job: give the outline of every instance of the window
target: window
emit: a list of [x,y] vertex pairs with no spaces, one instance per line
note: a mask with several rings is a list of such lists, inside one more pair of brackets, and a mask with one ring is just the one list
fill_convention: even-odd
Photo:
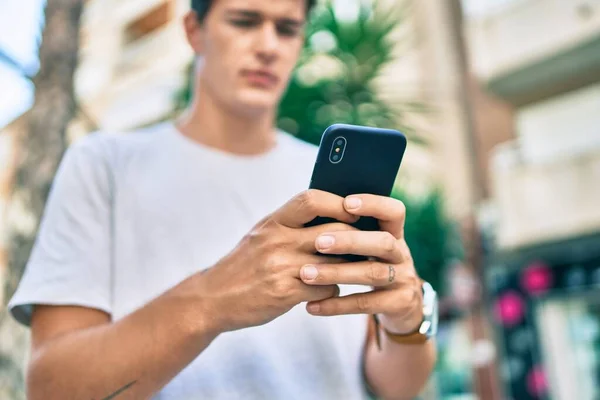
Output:
[[125,42],[130,43],[139,39],[155,31],[169,22],[173,15],[174,7],[174,0],[166,0],[132,21],[125,27]]
[[553,163],[562,157],[573,157],[600,149],[600,113],[600,82],[538,102],[523,107],[518,110],[516,116],[516,125],[524,156],[527,161],[533,163]]
[[550,386],[551,398],[559,400],[582,399],[600,399],[600,303],[595,293],[581,294],[570,297],[563,297],[542,301],[537,311],[538,321],[546,370],[548,375],[547,379]]

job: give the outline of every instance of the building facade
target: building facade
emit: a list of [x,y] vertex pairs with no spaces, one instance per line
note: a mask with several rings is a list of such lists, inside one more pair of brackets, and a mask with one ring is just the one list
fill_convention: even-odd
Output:
[[489,308],[494,317],[496,337],[501,361],[500,376],[507,399],[594,399],[600,396],[600,307],[597,294],[600,287],[600,95],[600,1],[572,2],[556,0],[479,1],[479,9],[468,18],[466,29],[473,66],[478,78],[489,91],[512,106],[514,113],[513,123],[516,139],[497,146],[491,154],[489,174],[491,186],[495,248],[488,256],[486,268]]
[[[457,13],[459,1],[420,0],[407,2],[405,31],[398,33],[398,43],[403,43],[407,30],[410,44],[392,61],[378,81],[377,89],[382,97],[392,104],[414,101],[422,102],[432,110],[426,114],[410,114],[406,122],[414,126],[426,139],[427,145],[410,144],[402,168],[402,183],[416,193],[425,192],[438,185],[445,193],[447,212],[457,220],[469,218],[478,207],[480,200],[488,195],[496,178],[490,179],[486,173],[473,174],[487,169],[489,154],[497,143],[505,142],[514,136],[513,113],[516,106],[482,90],[480,81],[487,82],[487,76],[482,78],[478,68],[474,77],[466,63],[461,35],[462,21]],[[76,75],[76,91],[80,104],[80,111],[68,130],[72,140],[93,130],[124,131],[173,117],[177,92],[185,85],[189,66],[193,56],[186,43],[181,21],[189,6],[189,0],[88,0],[82,18],[80,62]],[[487,321],[468,318],[459,318],[443,322],[440,339],[443,358],[440,370],[427,393],[430,399],[472,396],[494,400],[496,395],[492,362]],[[14,158],[6,157],[6,165],[0,165],[0,197],[9,193]],[[12,140],[24,126],[21,119],[10,125],[2,134],[6,141],[7,154],[12,154]],[[5,214],[5,220],[18,217],[2,211],[0,201],[0,218]],[[0,250],[0,264],[4,261]]]

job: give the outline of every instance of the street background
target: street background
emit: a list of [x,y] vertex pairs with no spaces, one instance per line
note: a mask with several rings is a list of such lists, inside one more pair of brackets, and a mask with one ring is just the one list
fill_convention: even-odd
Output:
[[[326,127],[337,122],[396,128],[408,134],[409,144],[393,195],[407,203],[406,235],[420,274],[442,294],[439,361],[422,399],[513,399],[600,400],[600,150],[600,0],[323,0],[311,16],[305,49],[279,113],[278,126],[314,144]],[[5,306],[21,276],[53,176],[65,148],[80,137],[97,130],[124,132],[176,117],[190,100],[192,58],[180,22],[189,7],[189,0],[0,0],[0,299],[0,399],[24,399],[24,366],[27,360],[29,333],[9,316]]]

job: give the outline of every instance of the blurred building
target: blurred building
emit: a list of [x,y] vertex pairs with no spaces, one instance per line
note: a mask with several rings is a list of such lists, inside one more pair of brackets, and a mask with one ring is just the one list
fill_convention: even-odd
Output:
[[[463,22],[458,0],[412,0],[405,31],[397,33],[399,45],[409,33],[409,42],[381,76],[378,90],[387,101],[398,104],[415,99],[429,105],[430,113],[409,115],[410,121],[426,138],[427,146],[411,145],[402,168],[407,183],[415,193],[442,185],[450,214],[459,220],[470,216],[476,208],[495,237],[498,250],[491,253],[487,274],[496,326],[497,350],[491,347],[486,322],[462,319],[446,320],[439,337],[441,369],[431,398],[498,398],[495,379],[503,379],[506,398],[520,399],[539,398],[549,390],[556,399],[597,397],[598,377],[600,308],[586,297],[595,283],[600,283],[600,241],[600,184],[600,143],[600,1],[576,2],[557,0],[462,0],[466,13]],[[69,131],[73,138],[98,128],[118,131],[148,125],[174,116],[176,93],[185,85],[192,54],[186,43],[180,20],[189,8],[189,0],[87,0],[82,21],[80,62],[76,76],[76,90],[81,108]],[[2,135],[0,153],[0,228],[4,214],[1,200],[9,191],[12,165],[10,135]],[[497,375],[492,367],[496,352],[501,354],[502,368]],[[15,136],[24,123],[18,120],[5,130]],[[566,294],[551,300],[544,295],[562,288]],[[583,383],[573,388],[569,382],[574,374]],[[463,32],[469,46],[465,54]],[[563,348],[576,349],[569,355]],[[553,362],[559,357],[569,362]],[[0,267],[3,262],[0,244]]]
[[185,73],[193,55],[186,41],[182,27],[182,17],[189,8],[189,0],[92,0],[87,2],[82,19],[81,59],[76,78],[77,95],[81,100],[83,110],[96,125],[108,130],[123,130],[150,124],[168,117],[173,111],[176,93],[185,85]]
[[[193,56],[185,40],[181,19],[189,7],[189,0],[88,0],[82,18],[80,61],[76,75],[76,93],[80,103],[78,112],[68,131],[72,139],[96,129],[121,131],[151,124],[174,116],[176,94],[186,83],[186,75]],[[470,123],[465,111],[468,100],[464,92],[464,59],[455,53],[460,43],[452,3],[435,0],[402,1],[396,4],[411,5],[403,16],[406,20],[396,38],[399,45],[397,58],[391,62],[379,80],[378,90],[384,99],[399,106],[409,100],[425,103],[430,111],[424,114],[414,113],[407,115],[407,122],[424,135],[427,145],[412,144],[403,163],[403,183],[414,193],[424,192],[439,184],[446,194],[448,211],[454,218],[462,218],[470,214],[476,202],[471,180],[472,162],[485,163],[487,159],[473,160],[469,144]],[[471,328],[468,321],[453,320],[445,322],[441,336],[444,358],[438,379],[433,382],[430,398],[472,395],[475,385],[471,371],[475,355],[471,350]],[[491,128],[499,133],[483,144],[488,147],[511,136],[511,127],[503,122],[510,113],[509,107],[499,110],[496,101],[478,89],[477,82],[473,81],[473,92],[480,96],[480,115],[500,114]],[[14,165],[13,140],[25,126],[22,118],[5,128],[2,138],[7,142],[1,147],[7,154],[5,165],[0,165],[0,198],[5,198],[9,193]],[[0,227],[4,226],[1,217],[24,220],[13,208],[7,216],[0,202]],[[0,251],[0,266],[5,262]]]
[[[173,111],[177,91],[184,85],[186,69],[191,59],[191,52],[186,44],[180,18],[189,8],[189,0],[88,0],[85,6],[81,25],[80,60],[76,74],[75,91],[80,103],[77,115],[69,127],[69,137],[74,139],[96,129],[121,130],[142,126],[167,118]],[[26,117],[20,117],[2,129],[0,136],[0,271],[3,275],[6,270],[6,232],[9,222],[24,225],[29,224],[27,216],[20,212],[18,205],[8,210],[6,206],[11,192],[16,158],[16,138],[26,128]]]
[[[474,215],[480,212],[484,220],[488,219],[493,181],[487,172],[495,146],[515,139],[514,106],[497,95],[486,90],[486,83],[473,73],[466,50],[465,40],[470,38],[463,29],[462,5],[460,1],[421,0],[409,2],[412,6],[408,25],[413,36],[412,46],[389,66],[389,73],[382,76],[381,94],[390,102],[400,104],[407,99],[418,99],[424,102],[430,111],[423,114],[408,115],[410,121],[427,140],[425,147],[412,144],[402,171],[409,186],[438,185],[443,189],[447,210],[453,218],[469,226]],[[478,245],[468,236],[469,257],[466,265],[457,265],[449,277],[449,304],[453,311],[443,317],[438,338],[439,359],[435,378],[428,399],[482,399],[491,400],[503,398],[499,385],[496,364],[497,347],[493,341],[493,331],[488,317],[478,312],[469,315],[465,312],[472,304],[475,291],[473,285],[478,278]]]
[[600,131],[600,1],[523,0],[469,1],[466,29],[473,69],[477,77],[490,93],[508,103],[514,111],[515,139],[493,149],[488,172],[492,189],[488,208],[496,249],[489,254],[486,270],[490,309],[496,321],[496,335],[502,361],[501,375],[507,398],[522,399],[596,399],[600,397],[600,302],[597,294],[600,283]]

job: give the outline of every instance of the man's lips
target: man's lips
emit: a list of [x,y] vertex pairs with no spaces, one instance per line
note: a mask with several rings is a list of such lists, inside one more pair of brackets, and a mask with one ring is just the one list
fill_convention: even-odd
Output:
[[242,75],[248,80],[250,84],[258,86],[267,88],[275,86],[279,81],[278,77],[272,73],[266,70],[256,69],[258,70],[243,70]]

